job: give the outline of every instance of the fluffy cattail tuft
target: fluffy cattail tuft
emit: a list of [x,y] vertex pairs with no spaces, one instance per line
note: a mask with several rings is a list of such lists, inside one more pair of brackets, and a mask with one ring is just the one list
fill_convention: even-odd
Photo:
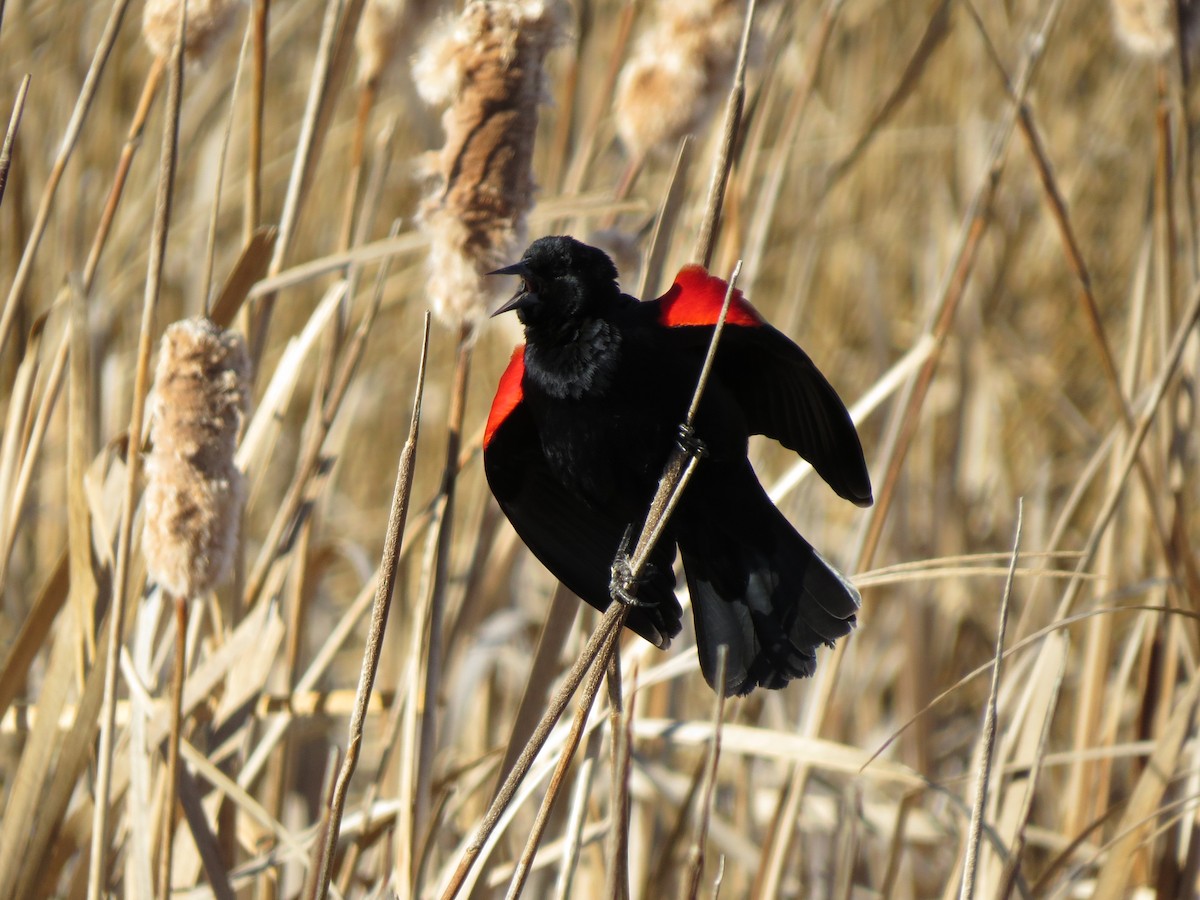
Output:
[[[197,62],[220,40],[234,19],[241,0],[188,0],[184,55],[187,62]],[[175,46],[182,0],[146,0],[142,25],[143,35],[151,51],[158,57],[168,57]]]
[[701,127],[725,95],[736,63],[745,6],[733,0],[683,0],[658,6],[659,19],[640,40],[618,79],[614,109],[617,131],[622,142],[634,157],[671,149],[685,135]]
[[450,104],[442,119],[447,138],[442,149],[428,156],[428,166],[435,185],[421,207],[421,225],[431,239],[429,297],[435,315],[452,326],[468,326],[484,316],[496,286],[484,283],[483,274],[512,261],[513,254],[525,243],[525,219],[533,204],[534,187],[531,160],[537,124],[537,109],[545,91],[544,58],[561,36],[562,7],[559,0],[471,0],[457,19],[444,23],[413,66],[418,91],[431,105]]
[[148,485],[146,490],[143,547],[150,578],[176,597],[196,597],[215,587],[228,576],[238,537],[238,523],[243,495],[242,477],[234,462],[238,433],[248,406],[249,361],[242,338],[203,318],[180,321],[168,327],[162,340],[151,402],[151,437],[153,448],[147,460]]
[[394,55],[405,7],[405,0],[367,0],[355,38],[356,48],[358,52],[358,80],[361,85],[377,83]]

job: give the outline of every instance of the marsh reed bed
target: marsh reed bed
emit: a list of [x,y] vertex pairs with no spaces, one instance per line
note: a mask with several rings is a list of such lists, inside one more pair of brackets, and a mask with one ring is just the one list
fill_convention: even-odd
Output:
[[[741,3],[498,2],[441,6],[420,0],[190,0],[186,24],[175,1],[0,0],[0,824],[0,897],[298,896],[797,897],[1192,896],[1200,882],[1200,796],[1196,373],[1200,357],[1200,241],[1192,153],[1191,8],[1167,3],[759,0],[750,32],[740,117],[720,162],[746,9]],[[855,635],[821,657],[814,679],[720,704],[701,680],[688,628],[665,654],[626,633],[588,717],[570,703],[519,787],[499,790],[601,618],[564,593],[515,538],[483,483],[478,448],[493,389],[519,334],[486,314],[502,298],[482,273],[517,259],[528,237],[565,232],[608,248],[629,291],[654,297],[701,245],[769,319],[804,345],[855,411],[875,484],[876,506],[853,511],[779,447],[753,445],[754,463],[780,508],[860,586],[865,603]],[[713,172],[725,178],[719,227],[705,229]],[[554,771],[557,802],[538,814]]]

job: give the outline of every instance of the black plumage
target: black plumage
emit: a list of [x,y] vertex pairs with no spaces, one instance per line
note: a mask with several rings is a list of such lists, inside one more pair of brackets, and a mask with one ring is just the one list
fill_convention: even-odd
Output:
[[[569,588],[599,610],[610,605],[611,566],[629,526],[640,527],[689,405],[727,285],[695,265],[684,268],[665,296],[643,303],[619,292],[616,268],[603,252],[566,236],[535,240],[520,262],[499,272],[521,276],[521,289],[499,312],[517,310],[527,336],[501,380],[484,437],[485,473],[499,504],[530,549]],[[862,506],[871,504],[871,485],[857,433],[840,398],[804,352],[760,316],[737,294],[694,425],[705,452],[638,587],[639,605],[630,608],[627,626],[659,647],[666,647],[682,626],[672,567],[678,547],[692,600],[702,672],[713,684],[718,645],[728,645],[726,693],[743,695],[757,686],[776,688],[814,671],[816,648],[850,632],[860,600],[857,591],[802,538],[767,497],[747,459],[748,436],[762,433],[803,455],[838,494]]]

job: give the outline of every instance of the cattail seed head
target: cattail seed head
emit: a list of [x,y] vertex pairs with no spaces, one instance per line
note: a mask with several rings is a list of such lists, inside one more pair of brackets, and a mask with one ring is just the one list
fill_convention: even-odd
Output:
[[743,5],[732,0],[690,0],[659,6],[659,20],[639,40],[618,81],[614,106],[617,133],[628,151],[636,157],[672,149],[683,136],[700,129],[727,92],[736,61],[742,26]]
[[539,104],[545,92],[544,58],[562,33],[560,0],[471,0],[457,19],[443,24],[438,35],[429,41],[413,67],[418,92],[431,104],[450,103],[442,119],[446,137],[444,147],[426,158],[434,188],[420,207],[421,225],[431,239],[429,297],[436,316],[452,326],[470,325],[484,316],[496,286],[484,283],[483,274],[507,263],[526,240],[525,219],[533,204],[534,186],[531,164]]
[[367,0],[355,38],[356,48],[358,52],[358,80],[360,84],[371,84],[378,81],[394,56],[405,7],[405,0]]
[[249,361],[242,338],[203,318],[178,321],[167,328],[162,340],[151,401],[151,438],[153,446],[146,463],[148,482],[146,493],[143,547],[150,578],[176,597],[196,597],[217,586],[228,576],[238,537],[238,524],[243,495],[242,477],[234,462],[238,433],[248,406]]
[[[234,20],[241,0],[187,0],[184,58],[191,63],[197,62],[218,43]],[[175,46],[182,0],[146,0],[142,26],[143,36],[152,52],[159,57],[168,57]]]

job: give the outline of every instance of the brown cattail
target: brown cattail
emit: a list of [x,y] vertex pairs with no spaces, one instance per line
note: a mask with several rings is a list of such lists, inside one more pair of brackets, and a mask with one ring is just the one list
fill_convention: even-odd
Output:
[[1116,34],[1128,50],[1138,55],[1156,59],[1162,58],[1175,47],[1175,39],[1172,18],[1178,16],[1178,26],[1186,52],[1192,57],[1196,48],[1198,37],[1200,4],[1193,0],[1112,0],[1113,20]]
[[234,462],[238,433],[248,405],[249,360],[241,336],[221,329],[206,318],[183,320],[168,327],[162,340],[151,403],[151,451],[148,458],[143,547],[150,578],[176,597],[198,597],[226,579],[235,551],[243,492],[242,477]]
[[535,200],[531,160],[537,124],[537,108],[545,92],[544,58],[561,34],[562,4],[557,0],[471,0],[457,19],[444,24],[415,62],[414,74],[420,95],[431,104],[450,104],[442,119],[447,138],[441,151],[429,154],[428,167],[434,177],[434,189],[421,205],[421,224],[431,239],[429,297],[434,313],[445,323],[459,327],[472,324],[483,316],[496,288],[483,282],[483,274],[508,262],[525,240],[525,219]]
[[614,108],[617,132],[625,147],[635,157],[672,149],[680,138],[701,128],[728,90],[736,61],[744,13],[743,4],[732,0],[690,0],[658,6],[659,18],[640,40],[618,79]]
[[1174,0],[1111,0],[1116,33],[1129,50],[1139,55],[1161,57],[1169,51],[1175,43],[1169,17],[1174,15]]
[[[241,0],[187,0],[184,57],[189,62],[197,62],[214,46],[218,43],[234,20]],[[146,0],[142,25],[143,35],[151,51],[158,57],[168,57],[175,46],[182,0]]]

